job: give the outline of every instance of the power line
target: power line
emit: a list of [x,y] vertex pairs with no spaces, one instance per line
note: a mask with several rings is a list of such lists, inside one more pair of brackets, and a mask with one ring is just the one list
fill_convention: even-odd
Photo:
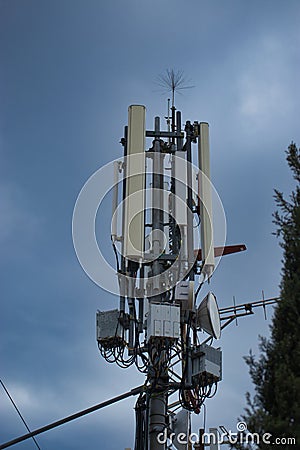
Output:
[[[0,378],[0,382],[3,388],[7,395],[14,407],[22,421],[26,428],[29,433],[31,433],[31,431],[26,422],[20,411],[17,406],[13,399],[8,390],[1,379]],[[38,443],[34,437],[33,435],[32,438],[36,446],[39,450],[41,450],[41,449]]]
[[62,419],[47,425],[12,440],[0,445],[0,450],[7,448],[25,440],[42,433],[57,427],[71,421],[93,412],[119,401],[138,394],[142,392],[146,387],[143,385],[130,390],[126,393],[120,395],[109,400],[103,402],[81,411],[66,417]]

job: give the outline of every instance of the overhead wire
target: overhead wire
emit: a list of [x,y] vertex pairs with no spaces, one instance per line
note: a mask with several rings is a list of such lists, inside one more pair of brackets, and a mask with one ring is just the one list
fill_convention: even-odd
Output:
[[145,390],[145,386],[141,385],[125,393],[113,398],[100,403],[71,415],[52,423],[30,432],[29,433],[2,444],[0,444],[0,450],[2,450],[18,443],[55,428],[64,424],[91,413],[110,405],[115,403],[119,401],[138,394]]
[[[29,433],[31,433],[31,431],[26,422],[20,411],[12,397],[5,385],[3,381],[0,378],[0,383],[15,409],[23,423]],[[40,446],[39,445],[34,436],[32,436],[32,440],[33,440],[36,446],[39,450],[41,450]]]

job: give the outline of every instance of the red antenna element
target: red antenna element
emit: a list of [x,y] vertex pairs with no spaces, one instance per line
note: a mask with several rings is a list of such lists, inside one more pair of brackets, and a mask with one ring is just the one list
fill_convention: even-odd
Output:
[[[214,250],[214,255],[215,257],[219,257],[239,252],[245,251],[246,249],[246,245],[242,244],[237,244],[239,245],[233,245],[221,247],[215,247]],[[197,249],[199,250],[195,250],[195,255],[197,255],[197,259],[198,261],[202,261],[202,249]]]

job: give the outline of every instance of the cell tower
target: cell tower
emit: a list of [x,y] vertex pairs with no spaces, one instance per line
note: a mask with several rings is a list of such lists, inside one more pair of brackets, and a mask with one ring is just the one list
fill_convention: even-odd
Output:
[[[266,306],[276,303],[280,298],[265,299],[240,305],[235,305],[219,309],[215,295],[209,291],[199,303],[197,298],[205,281],[209,282],[216,266],[216,257],[246,250],[245,244],[214,246],[213,208],[217,197],[210,181],[209,125],[205,122],[186,121],[183,128],[181,121],[181,112],[176,110],[174,103],[175,89],[184,89],[182,73],[170,71],[162,80],[172,92],[172,107],[168,101],[167,130],[162,131],[159,117],[154,117],[154,130],[146,130],[146,108],[141,105],[130,105],[128,112],[128,122],[121,140],[124,153],[123,158],[114,163],[113,211],[111,226],[111,239],[117,263],[117,277],[120,295],[119,308],[108,311],[98,311],[96,317],[97,341],[101,355],[110,363],[114,362],[124,369],[132,365],[145,375],[145,383],[123,394],[32,431],[22,436],[0,445],[0,449],[4,449],[134,395],[139,395],[135,406],[136,416],[135,450],[166,450],[174,447],[178,450],[191,450],[193,445],[189,442],[191,413],[198,414],[205,400],[213,396],[222,377],[222,348],[211,346],[213,339],[219,339],[224,328],[239,317],[251,315],[255,307],[263,307],[266,318]],[[86,247],[90,250],[89,241],[75,239],[78,230],[85,222],[86,204],[78,213],[75,206],[73,220],[73,241],[78,256],[80,252],[89,257]],[[199,433],[199,441],[193,449],[204,450],[203,429]],[[201,342],[199,331],[207,333],[208,337]],[[218,445],[211,444],[209,450],[218,450]],[[217,435],[218,429],[212,428],[211,433]],[[98,205],[97,195],[91,199]],[[196,153],[192,149],[194,144],[198,147]],[[88,198],[84,190],[83,201]]]
[[[182,127],[180,111],[175,111],[174,90],[170,117],[168,112],[166,131],[161,130],[160,117],[154,117],[154,130],[146,130],[145,123],[146,108],[141,105],[130,105],[128,112],[128,123],[121,141],[124,151],[124,159],[115,164],[115,172],[112,229],[111,237],[117,260],[120,301],[119,309],[97,312],[97,341],[102,356],[109,362],[115,362],[123,368],[134,364],[146,377],[144,389],[140,394],[136,404],[136,427],[135,450],[166,450],[168,437],[183,427],[188,436],[190,412],[198,413],[206,398],[212,397],[222,376],[222,350],[199,341],[199,331],[203,330],[212,338],[219,339],[221,334],[221,318],[215,295],[210,291],[197,307],[196,300],[203,283],[212,276],[215,266],[215,256],[245,250],[245,245],[214,247],[214,239],[212,211],[212,186],[210,180],[209,124],[205,122],[187,121]],[[201,248],[196,248],[195,229],[200,227]],[[192,159],[194,143],[198,148],[196,164]],[[122,208],[118,208],[119,196],[118,184],[122,184],[121,192]],[[174,444],[176,448],[187,449],[188,445]],[[150,139],[150,146],[146,148],[146,140]],[[181,411],[175,415],[176,409],[181,406]],[[117,235],[120,221],[121,233]],[[200,281],[195,289],[198,276]],[[194,217],[198,223],[195,228]],[[177,394],[177,399],[170,401]]]

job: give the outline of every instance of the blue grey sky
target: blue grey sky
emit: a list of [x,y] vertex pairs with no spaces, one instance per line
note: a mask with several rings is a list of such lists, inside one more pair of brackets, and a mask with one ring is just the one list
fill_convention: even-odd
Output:
[[[143,382],[143,377],[133,369],[126,371],[107,364],[100,358],[95,340],[95,310],[116,308],[119,300],[93,284],[80,267],[73,248],[71,230],[72,213],[76,199],[85,181],[99,168],[122,153],[119,141],[127,120],[127,109],[130,104],[144,104],[147,108],[147,128],[152,128],[154,115],[165,116],[167,95],[158,91],[154,79],[168,68],[182,69],[195,87],[177,96],[176,105],[183,113],[183,119],[210,122],[212,180],[220,195],[225,209],[228,229],[227,244],[245,243],[249,249],[242,254],[224,257],[214,275],[211,285],[221,307],[230,305],[234,294],[238,303],[260,298],[263,288],[267,297],[278,296],[282,254],[273,232],[272,214],[274,210],[273,189],[277,188],[288,195],[294,185],[283,153],[292,140],[300,145],[299,113],[300,103],[299,85],[300,5],[298,1],[192,0],[137,1],[133,0],[106,2],[98,0],[0,0],[0,180],[1,306],[0,375],[32,429],[126,391]],[[258,334],[268,335],[270,322],[264,322],[262,310],[225,330],[221,340],[224,362],[223,379],[215,398],[207,402],[207,426],[224,424],[233,431],[245,404],[244,393],[252,387],[242,356],[251,348],[257,353]],[[134,418],[134,398],[37,437],[42,449],[78,450],[82,448],[115,450],[133,446]],[[0,441],[3,442],[26,432],[4,393],[0,391]],[[203,423],[202,414],[193,421],[193,432]],[[18,445],[23,450],[34,448],[33,441]]]

